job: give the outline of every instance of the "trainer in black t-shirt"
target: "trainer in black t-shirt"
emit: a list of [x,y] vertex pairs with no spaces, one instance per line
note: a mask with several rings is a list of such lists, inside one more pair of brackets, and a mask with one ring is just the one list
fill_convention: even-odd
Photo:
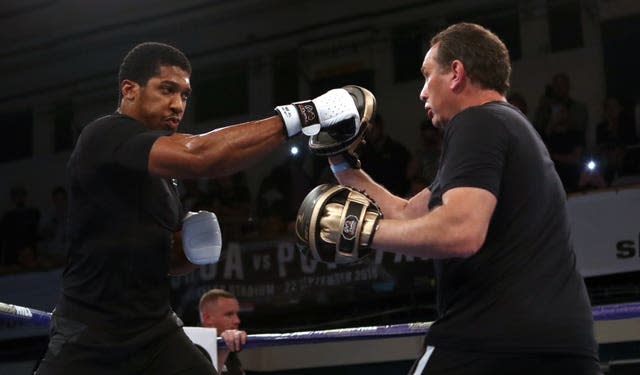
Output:
[[441,164],[437,178],[431,186],[430,208],[440,205],[442,196],[447,190],[458,187],[474,187],[484,189],[496,196],[497,203],[484,244],[476,254],[466,259],[456,258],[435,260],[437,281],[439,318],[429,330],[426,340],[428,345],[462,351],[552,353],[571,353],[597,358],[596,344],[593,339],[593,325],[589,300],[583,280],[576,268],[576,261],[571,242],[564,190],[545,147],[537,133],[521,113],[505,102],[492,102],[485,105],[467,108],[452,118],[445,130]]

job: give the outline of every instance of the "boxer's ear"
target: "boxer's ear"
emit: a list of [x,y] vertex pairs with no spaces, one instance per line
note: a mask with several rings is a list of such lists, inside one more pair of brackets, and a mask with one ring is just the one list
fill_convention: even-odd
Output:
[[136,82],[126,79],[121,82],[120,87],[120,92],[123,99],[130,101],[134,100],[135,98],[138,94],[140,87]]

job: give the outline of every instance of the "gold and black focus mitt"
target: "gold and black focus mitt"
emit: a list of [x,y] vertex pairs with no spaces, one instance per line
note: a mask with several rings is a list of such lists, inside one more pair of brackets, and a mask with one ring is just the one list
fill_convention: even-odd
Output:
[[348,186],[332,184],[324,184],[316,187],[307,195],[300,206],[296,220],[296,234],[298,247],[303,254],[323,263],[335,263],[342,264],[358,261],[372,252],[371,245],[377,227],[378,221],[383,215],[379,208],[372,199],[362,193]]
[[360,161],[356,152],[357,147],[364,142],[365,135],[370,125],[371,119],[375,116],[376,106],[376,100],[373,94],[368,90],[362,87],[354,85],[350,85],[342,87],[352,96],[360,117],[358,124],[351,121],[344,121],[330,127],[322,128],[317,134],[310,136],[308,143],[309,149],[316,155],[325,157],[334,155],[343,154],[346,160],[355,168],[360,168]]

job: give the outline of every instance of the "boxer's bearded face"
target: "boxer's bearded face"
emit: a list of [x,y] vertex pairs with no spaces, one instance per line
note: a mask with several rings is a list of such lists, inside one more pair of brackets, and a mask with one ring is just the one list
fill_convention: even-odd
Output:
[[158,75],[154,76],[143,86],[134,83],[124,98],[123,113],[128,115],[145,124],[150,130],[167,130],[176,131],[184,113],[191,90],[189,74],[177,66],[161,66]]

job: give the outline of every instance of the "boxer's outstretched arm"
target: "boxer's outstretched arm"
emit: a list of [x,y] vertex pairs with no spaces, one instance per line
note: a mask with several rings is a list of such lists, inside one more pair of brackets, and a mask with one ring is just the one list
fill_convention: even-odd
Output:
[[360,124],[360,115],[353,96],[345,88],[331,90],[313,99],[275,107],[277,115],[265,119],[229,126],[199,135],[177,133],[157,139],[152,147],[147,168],[152,175],[170,178],[180,178],[215,177],[233,174],[246,168],[264,158],[267,154],[286,140],[302,132],[306,135],[315,135],[322,129],[342,124],[346,121],[351,121],[355,124]]
[[182,178],[215,177],[233,174],[246,168],[261,160],[287,139],[281,116],[273,116],[268,118],[230,126],[214,130],[207,133],[196,135],[177,133],[164,137],[159,137],[152,147],[149,157],[149,172],[153,175],[170,178]]

